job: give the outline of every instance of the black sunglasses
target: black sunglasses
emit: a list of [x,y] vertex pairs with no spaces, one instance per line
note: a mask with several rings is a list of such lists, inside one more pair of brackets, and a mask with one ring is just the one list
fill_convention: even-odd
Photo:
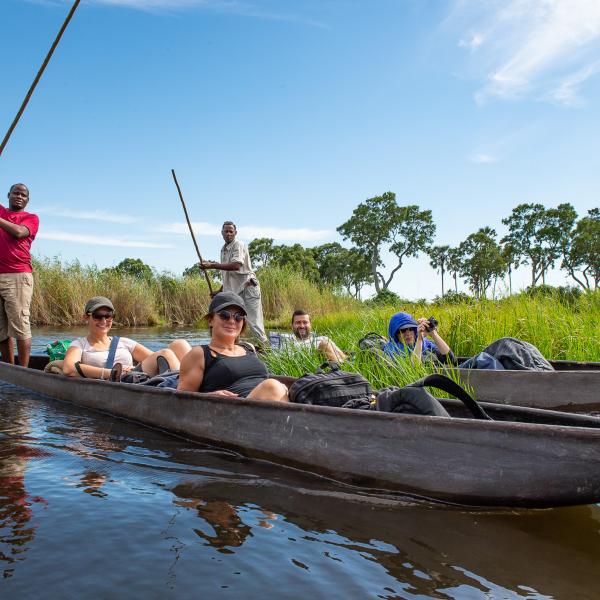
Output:
[[92,318],[97,321],[104,319],[108,320],[112,320],[114,317],[115,312],[110,311],[112,312],[95,312],[91,313]]
[[221,320],[225,321],[229,321],[233,317],[237,323],[238,322],[245,320],[246,316],[239,312],[233,313],[227,310],[221,310],[216,313],[219,316]]

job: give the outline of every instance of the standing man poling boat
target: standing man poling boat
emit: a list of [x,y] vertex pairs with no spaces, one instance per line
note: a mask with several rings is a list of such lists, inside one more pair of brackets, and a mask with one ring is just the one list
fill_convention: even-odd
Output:
[[200,263],[202,269],[214,269],[223,271],[222,278],[223,282],[220,291],[228,291],[240,295],[244,301],[248,324],[254,337],[264,344],[268,342],[264,329],[264,324],[260,285],[251,265],[249,253],[244,243],[236,239],[237,231],[236,225],[231,221],[227,221],[223,224],[221,233],[225,243],[221,250],[220,263],[213,261],[204,261]]
[[31,346],[30,307],[33,290],[33,280],[30,249],[38,230],[39,222],[38,216],[25,211],[29,198],[29,191],[26,185],[18,183],[11,186],[8,195],[9,204],[8,209],[0,204],[0,351],[4,362],[14,363],[14,349],[12,337],[16,338],[19,362],[22,367],[28,365]]

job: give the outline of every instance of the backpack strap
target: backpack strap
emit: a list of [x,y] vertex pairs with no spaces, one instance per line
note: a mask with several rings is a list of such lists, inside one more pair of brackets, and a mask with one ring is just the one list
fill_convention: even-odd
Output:
[[77,371],[80,377],[85,378],[86,378],[86,376],[83,371],[80,365],[80,361],[78,361],[74,363],[75,368]]
[[119,344],[120,338],[119,336],[113,336],[110,345],[108,353],[107,362],[106,360],[105,368],[112,369],[114,362],[115,357],[118,344]]
[[475,419],[488,420],[492,420],[491,418],[477,402],[467,393],[467,391],[447,376],[439,374],[431,374],[412,384],[406,387],[434,387],[450,394],[462,401],[465,406],[471,413]]
[[338,362],[328,360],[320,365],[315,372],[317,374],[322,374],[328,372],[332,372],[340,371],[340,367]]

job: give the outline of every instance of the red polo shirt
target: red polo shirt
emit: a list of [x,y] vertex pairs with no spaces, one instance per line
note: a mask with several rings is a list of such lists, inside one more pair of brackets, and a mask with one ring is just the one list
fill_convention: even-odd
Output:
[[0,205],[0,217],[15,224],[24,226],[28,228],[30,235],[20,239],[16,238],[4,230],[0,229],[0,273],[9,273],[32,272],[30,249],[32,243],[38,231],[39,221],[37,215],[23,211],[17,212],[9,210]]

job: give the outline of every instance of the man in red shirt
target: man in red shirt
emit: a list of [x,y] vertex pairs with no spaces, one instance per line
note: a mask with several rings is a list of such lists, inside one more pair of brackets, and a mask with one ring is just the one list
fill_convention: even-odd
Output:
[[29,190],[23,183],[12,185],[8,194],[9,205],[8,209],[0,204],[0,352],[4,362],[14,363],[14,349],[12,337],[16,338],[20,366],[28,366],[31,347],[30,306],[33,289],[33,280],[30,251],[31,245],[38,231],[39,219],[35,214],[24,212],[29,200]]

